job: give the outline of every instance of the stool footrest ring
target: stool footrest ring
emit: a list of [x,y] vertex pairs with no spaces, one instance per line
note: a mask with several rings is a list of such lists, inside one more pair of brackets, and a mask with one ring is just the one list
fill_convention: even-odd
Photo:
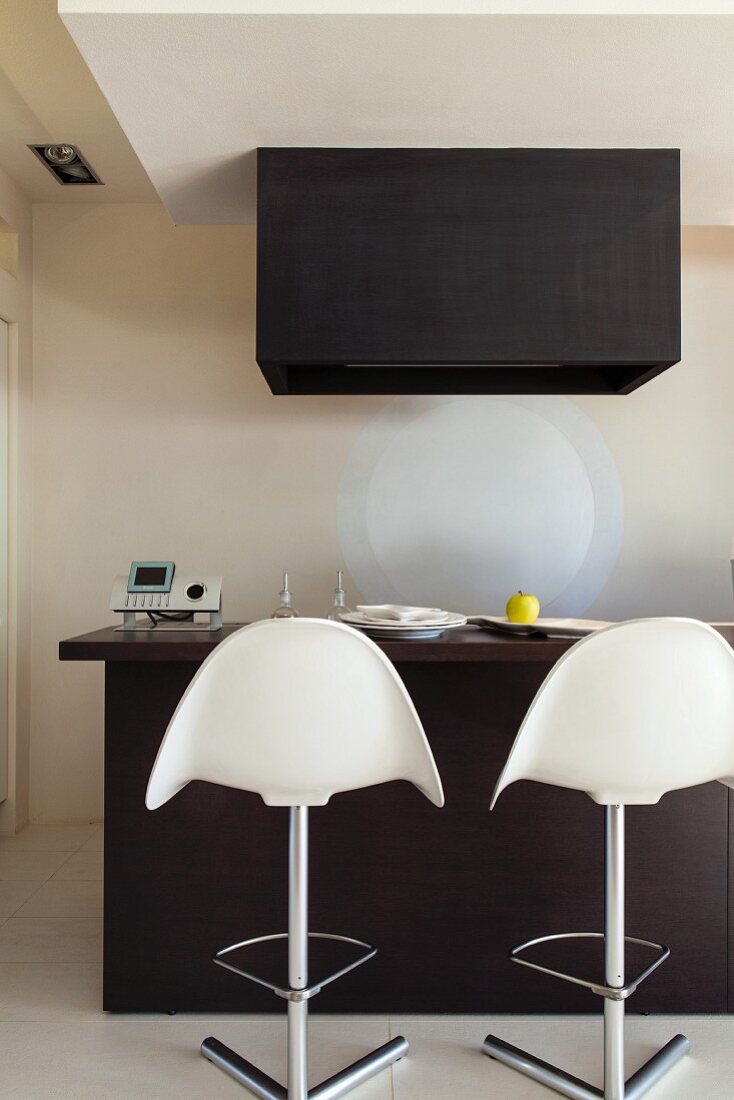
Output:
[[303,989],[294,989],[271,982],[230,962],[226,956],[237,950],[269,942],[288,940],[288,934],[284,933],[255,937],[224,947],[214,955],[213,961],[218,965],[272,991],[278,996],[289,1001],[298,1002],[306,1001],[320,992],[322,988],[348,973],[376,956],[377,948],[363,941],[349,937],[333,934],[308,932],[309,938],[339,942],[362,949],[363,953],[356,959],[329,975]]
[[653,949],[658,953],[652,963],[622,987],[614,987],[595,981],[586,980],[554,969],[521,957],[521,953],[534,946],[549,942],[572,939],[604,939],[604,933],[590,932],[573,932],[542,936],[526,941],[510,951],[511,961],[549,975],[587,988],[596,994],[611,1000],[620,1001],[627,999],[647,977],[663,963],[670,956],[670,949],[664,945],[649,940],[631,936],[625,936],[625,942],[635,944]]

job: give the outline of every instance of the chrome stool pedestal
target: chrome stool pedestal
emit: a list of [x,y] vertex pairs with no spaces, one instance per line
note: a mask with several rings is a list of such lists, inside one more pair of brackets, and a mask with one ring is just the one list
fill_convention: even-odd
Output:
[[[487,1036],[483,1045],[484,1053],[573,1100],[639,1100],[689,1049],[689,1040],[683,1035],[676,1035],[625,1083],[624,1073],[624,1022],[625,1000],[670,954],[668,947],[634,937],[625,937],[624,918],[624,805],[605,806],[605,933],[573,933],[540,937],[522,944],[511,952],[512,961],[585,987],[604,998],[604,1089],[599,1089],[492,1035]],[[522,951],[537,944],[560,939],[604,938],[605,958],[605,984],[589,981],[557,971],[522,958]],[[631,942],[656,949],[658,957],[631,982],[625,983],[625,942]]]
[[[285,934],[258,937],[225,947],[213,958],[216,964],[270,989],[288,1002],[287,1086],[283,1086],[214,1037],[206,1038],[201,1046],[201,1054],[262,1100],[336,1100],[405,1055],[409,1048],[408,1042],[400,1035],[308,1091],[308,1001],[325,986],[374,957],[376,949],[362,941],[330,934],[308,932],[308,806],[295,806],[290,811],[289,866],[289,932]],[[288,986],[279,986],[233,964],[227,957],[233,951],[260,943],[284,939],[288,940]],[[361,949],[359,957],[329,976],[309,985],[308,976],[308,938],[332,940],[352,945]]]
[[[288,934],[259,937],[223,948],[214,956],[216,964],[271,990],[288,1003],[287,1084],[283,1086],[213,1037],[206,1038],[200,1052],[258,1097],[276,1100],[336,1100],[407,1053],[409,1044],[400,1036],[308,1091],[308,1001],[326,985],[370,959],[376,950],[360,940],[320,933],[311,935],[357,948],[357,957],[334,973],[315,982],[309,979],[308,884],[308,807],[327,805],[332,795],[398,780],[410,782],[437,807],[445,804],[440,778],[417,712],[398,673],[376,643],[346,624],[324,619],[290,618],[254,622],[232,633],[212,651],[192,678],[170,721],[151,772],[146,795],[148,809],[159,809],[194,779],[259,794],[266,805],[290,810]],[[280,984],[267,981],[233,962],[232,952],[272,940],[288,940],[288,974]],[[334,683],[349,684],[350,711],[346,722],[342,694],[334,691]]]

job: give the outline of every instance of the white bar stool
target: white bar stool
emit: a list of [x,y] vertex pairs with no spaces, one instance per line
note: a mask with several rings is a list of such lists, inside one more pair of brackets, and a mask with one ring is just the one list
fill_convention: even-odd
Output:
[[[654,804],[667,792],[715,780],[734,785],[734,651],[711,626],[691,619],[661,619],[635,620],[608,627],[575,644],[554,667],[539,690],[523,722],[493,796],[492,808],[503,789],[522,778],[584,791],[605,809],[605,932],[562,933],[532,939],[511,951],[511,961],[587,988],[604,998],[604,1089],[599,1089],[491,1035],[484,1040],[484,1053],[574,1100],[638,1100],[690,1049],[687,1037],[677,1034],[625,1083],[624,1066],[624,1000],[671,954],[664,945],[625,935],[625,893],[624,810],[626,804]],[[584,980],[523,958],[525,949],[553,940],[591,937],[604,939],[605,981]],[[632,980],[625,977],[625,941],[649,947],[655,954],[650,964]]]
[[[408,1042],[400,1036],[308,1091],[308,1002],[327,984],[375,956],[374,947],[349,937],[308,932],[308,807],[326,805],[332,794],[400,779],[410,781],[438,807],[444,803],[441,781],[418,715],[396,670],[376,644],[355,629],[333,621],[296,618],[257,622],[232,634],[205,659],[183,696],[166,731],[149,780],[146,802],[149,809],[158,808],[194,779],[259,793],[267,805],[290,808],[288,933],[241,941],[217,952],[214,962],[271,990],[288,1002],[287,1088],[211,1036],[202,1042],[202,1054],[263,1100],[336,1100],[408,1052]],[[234,951],[277,938],[288,940],[288,978],[275,985],[236,965],[229,956]],[[308,936],[339,941],[359,949],[356,959],[335,973],[313,982],[308,973]]]

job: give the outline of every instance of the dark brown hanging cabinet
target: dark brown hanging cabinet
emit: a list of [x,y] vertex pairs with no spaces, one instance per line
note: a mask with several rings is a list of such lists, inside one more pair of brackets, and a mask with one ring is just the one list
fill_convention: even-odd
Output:
[[363,149],[265,148],[258,150],[257,361],[275,394],[627,394],[680,359],[680,212],[679,151],[671,149]]

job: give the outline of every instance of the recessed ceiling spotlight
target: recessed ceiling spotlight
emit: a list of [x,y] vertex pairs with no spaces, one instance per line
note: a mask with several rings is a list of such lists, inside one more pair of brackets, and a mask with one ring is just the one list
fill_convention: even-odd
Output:
[[44,151],[45,157],[50,163],[58,166],[69,164],[76,159],[77,154],[75,148],[70,145],[65,145],[52,145],[46,146]]
[[75,145],[63,143],[57,144],[32,144],[28,146],[38,158],[57,179],[62,184],[69,185],[90,184],[101,185],[102,182]]

